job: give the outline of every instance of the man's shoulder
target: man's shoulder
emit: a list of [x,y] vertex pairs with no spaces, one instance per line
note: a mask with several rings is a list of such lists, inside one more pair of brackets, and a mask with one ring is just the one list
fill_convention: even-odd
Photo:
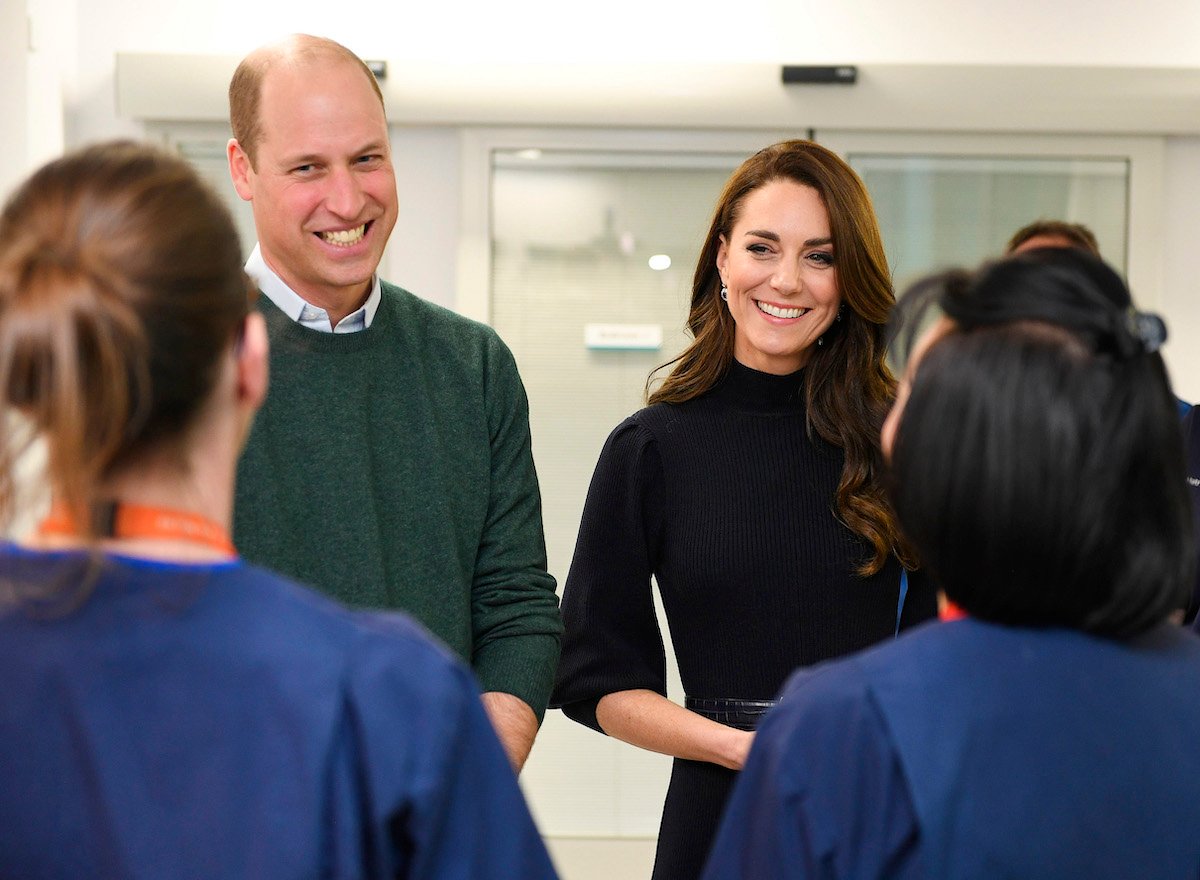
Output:
[[490,389],[498,380],[504,388],[514,388],[519,384],[516,363],[511,351],[492,327],[419,297],[404,289],[386,282],[380,282],[385,306],[376,320],[382,320],[387,333],[394,334],[401,349],[415,354],[417,360],[439,380],[467,383],[477,382]]
[[381,292],[383,299],[395,312],[401,326],[422,333],[448,335],[456,339],[489,340],[499,340],[496,332],[488,325],[460,314],[450,309],[420,297],[404,288],[381,279]]

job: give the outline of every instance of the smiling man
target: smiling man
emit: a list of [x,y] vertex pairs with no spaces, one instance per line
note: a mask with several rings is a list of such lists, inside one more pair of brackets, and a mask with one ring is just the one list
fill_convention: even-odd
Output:
[[553,578],[547,573],[539,493],[530,447],[527,400],[511,354],[494,332],[379,279],[376,271],[397,216],[397,198],[383,98],[377,81],[359,58],[332,40],[300,35],[250,53],[237,68],[229,88],[232,137],[227,152],[234,187],[252,206],[259,243],[246,263],[271,333],[271,389],[239,466],[234,540],[244,557],[315,585],[354,605],[405,609],[471,663],[483,689],[486,708],[516,768],[523,766],[548,699],[557,660],[561,627]]

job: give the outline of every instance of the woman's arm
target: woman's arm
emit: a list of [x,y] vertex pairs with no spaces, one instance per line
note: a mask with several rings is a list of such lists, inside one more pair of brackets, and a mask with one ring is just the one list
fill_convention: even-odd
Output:
[[720,724],[682,707],[651,690],[628,690],[609,694],[601,698],[596,708],[596,719],[605,733],[639,747],[683,759],[709,762],[740,771],[749,752],[754,734]]
[[753,734],[717,723],[667,700],[665,659],[650,586],[664,529],[664,470],[651,434],[629,419],[613,432],[603,450],[588,494],[573,562],[566,583],[562,608],[566,632],[553,705],[560,706],[572,718],[639,747],[680,758],[710,762],[733,769],[741,768],[749,749]]

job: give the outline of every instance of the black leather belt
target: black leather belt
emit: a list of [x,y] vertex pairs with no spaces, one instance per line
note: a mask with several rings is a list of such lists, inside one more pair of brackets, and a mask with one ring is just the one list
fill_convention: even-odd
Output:
[[727,698],[696,698],[688,696],[685,700],[685,708],[725,725],[742,730],[751,731],[755,729],[768,710],[778,703],[774,700],[747,700]]

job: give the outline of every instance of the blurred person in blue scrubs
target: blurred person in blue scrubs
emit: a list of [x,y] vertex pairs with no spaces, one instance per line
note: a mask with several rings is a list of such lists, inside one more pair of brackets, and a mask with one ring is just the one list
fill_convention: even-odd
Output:
[[228,211],[183,160],[144,146],[121,142],[90,147],[46,165],[18,189],[0,215],[0,388],[8,427],[0,453],[0,521],[13,518],[14,460],[35,439],[46,442],[53,510],[26,542],[0,545],[0,876],[30,878],[542,877],[555,875],[469,671],[407,618],[351,611],[277,575],[240,562],[229,537],[237,456],[267,389],[267,336]]
[[881,439],[892,473],[891,496],[902,526],[960,619],[920,628],[890,644],[794,676],[762,725],[723,820],[706,878],[871,878],[1052,877],[1061,878],[1194,877],[1200,862],[1200,699],[1200,639],[1170,621],[1191,591],[1196,556],[1188,495],[1179,477],[1183,454],[1174,401],[1158,349],[1167,334],[1160,318],[1135,311],[1123,281],[1100,260],[1076,250],[1057,248],[1016,255],[971,274],[956,272],[926,283],[916,300],[936,298],[944,314],[915,348]]

